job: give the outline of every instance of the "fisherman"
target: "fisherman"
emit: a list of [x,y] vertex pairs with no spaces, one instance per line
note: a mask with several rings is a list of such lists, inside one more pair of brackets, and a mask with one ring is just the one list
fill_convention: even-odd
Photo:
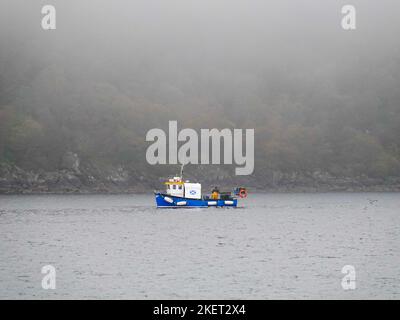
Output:
[[215,200],[219,199],[219,194],[220,194],[219,190],[217,186],[216,185],[212,191],[211,198]]

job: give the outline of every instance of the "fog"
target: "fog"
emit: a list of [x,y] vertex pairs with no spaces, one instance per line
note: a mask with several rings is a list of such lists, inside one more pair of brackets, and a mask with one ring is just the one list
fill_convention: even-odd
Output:
[[[336,176],[367,176],[383,178],[400,175],[400,146],[398,139],[400,132],[400,1],[350,1],[356,9],[357,29],[349,31],[343,30],[341,8],[348,2],[332,0],[267,1],[205,0],[30,1],[0,0],[0,161],[32,170],[59,170],[62,156],[68,151],[76,152],[87,167],[96,167],[124,165],[133,175],[164,174],[168,169],[148,167],[144,156],[146,147],[145,136],[148,130],[155,127],[165,128],[170,120],[177,120],[182,127],[205,128],[256,128],[256,177],[266,180],[265,172],[312,172],[320,170]],[[57,30],[43,30],[41,8],[47,4],[56,6]]]
[[286,1],[230,1],[212,0],[112,1],[93,0],[71,1],[51,1],[57,10],[57,31],[45,32],[39,27],[42,16],[39,9],[49,1],[2,1],[1,20],[1,35],[2,47],[7,43],[9,47],[20,46],[29,52],[29,58],[55,59],[51,54],[61,54],[73,64],[89,57],[120,65],[138,64],[140,59],[148,58],[152,63],[171,61],[183,67],[195,70],[204,65],[216,67],[226,66],[252,70],[268,66],[297,65],[317,66],[335,61],[340,57],[348,57],[355,54],[372,56],[377,55],[394,55],[398,47],[398,40],[400,4],[396,1],[351,1],[357,10],[357,32],[346,32],[340,27],[342,1],[329,0],[322,3],[316,0]]

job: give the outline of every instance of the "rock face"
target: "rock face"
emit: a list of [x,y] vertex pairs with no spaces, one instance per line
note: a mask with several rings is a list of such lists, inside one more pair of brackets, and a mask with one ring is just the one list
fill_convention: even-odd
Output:
[[353,177],[334,176],[327,172],[317,170],[313,172],[305,172],[301,173],[297,172],[287,173],[276,171],[264,174],[263,184],[259,182],[258,187],[263,190],[268,190],[282,192],[328,192],[331,191],[336,192],[344,191],[342,192],[381,191],[400,191],[400,177],[388,177],[384,179],[368,177],[364,175]]
[[85,193],[123,193],[142,192],[153,189],[145,183],[146,179],[141,180],[125,169],[121,166],[114,168],[98,168],[91,166],[81,167],[79,164],[79,158],[73,154],[68,154],[62,162],[62,169],[48,172],[41,170],[36,172],[24,170],[16,166],[5,164],[0,164],[0,193]]
[[61,167],[64,169],[72,171],[78,173],[80,173],[79,169],[80,161],[80,160],[77,154],[69,151],[65,153],[61,161]]
[[[0,193],[123,193],[150,192],[157,188],[162,188],[162,182],[168,175],[161,177],[153,173],[138,172],[120,165],[114,167],[106,166],[99,167],[92,164],[83,164],[76,153],[67,152],[61,161],[60,169],[55,171],[28,171],[13,165],[0,163]],[[185,179],[202,182],[204,192],[217,185],[227,191],[236,186],[247,186],[251,192],[303,192],[354,191],[400,191],[400,177],[391,177],[380,179],[365,176],[353,177],[338,177],[319,170],[303,173],[296,172],[288,173],[276,171],[259,172],[252,176],[233,176],[231,170],[223,166],[205,165],[188,167],[184,172]]]

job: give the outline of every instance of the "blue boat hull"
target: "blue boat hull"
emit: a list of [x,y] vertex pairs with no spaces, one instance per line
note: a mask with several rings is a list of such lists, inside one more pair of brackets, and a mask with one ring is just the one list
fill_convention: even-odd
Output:
[[216,200],[192,199],[172,196],[159,193],[155,193],[156,204],[158,208],[196,208],[219,207],[237,207],[237,199],[227,200]]

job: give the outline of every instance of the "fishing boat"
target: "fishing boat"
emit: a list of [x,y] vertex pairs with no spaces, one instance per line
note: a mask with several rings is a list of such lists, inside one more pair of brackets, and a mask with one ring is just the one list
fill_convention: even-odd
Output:
[[247,197],[247,189],[242,187],[236,188],[231,192],[220,192],[216,186],[209,195],[202,195],[201,183],[194,183],[183,179],[183,166],[182,164],[180,176],[176,176],[168,179],[164,183],[166,187],[165,192],[154,191],[157,208],[197,208],[220,207],[237,207],[238,203],[238,198],[243,198]]

